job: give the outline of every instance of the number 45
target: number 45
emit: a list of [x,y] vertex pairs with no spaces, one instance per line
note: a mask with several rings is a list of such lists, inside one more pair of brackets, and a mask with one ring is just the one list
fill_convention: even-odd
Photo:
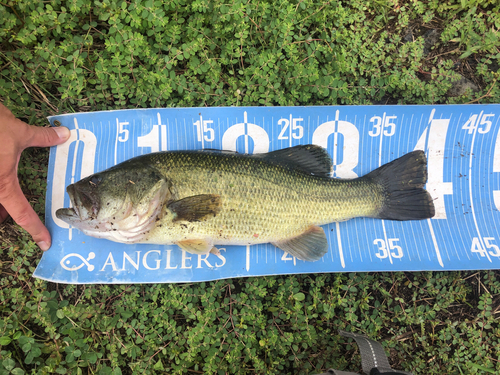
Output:
[[[478,237],[474,237],[472,243],[471,252],[475,253],[479,253],[481,257],[488,257],[488,254],[495,257],[500,257],[500,248],[495,244],[491,242],[496,239],[492,237],[483,237],[481,242]],[[486,249],[490,249],[487,254]],[[483,248],[482,242],[484,242],[484,246]]]
[[495,114],[484,114],[484,116],[482,111],[479,115],[476,114],[471,116],[468,120],[462,127],[463,130],[467,130],[469,134],[473,134],[477,127],[477,131],[482,134],[488,133],[490,130],[493,122],[489,120],[489,117],[493,117]]

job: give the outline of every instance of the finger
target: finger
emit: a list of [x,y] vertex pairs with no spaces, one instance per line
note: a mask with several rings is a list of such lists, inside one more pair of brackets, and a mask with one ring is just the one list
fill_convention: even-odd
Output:
[[48,127],[28,126],[27,147],[48,147],[57,145],[65,142],[69,138],[71,133],[69,129],[65,127]]
[[0,200],[4,208],[10,215],[16,223],[26,230],[33,238],[33,239],[42,250],[47,250],[50,248],[51,240],[50,234],[37,215],[25,197],[16,179],[15,182],[9,182],[3,186],[0,192]]

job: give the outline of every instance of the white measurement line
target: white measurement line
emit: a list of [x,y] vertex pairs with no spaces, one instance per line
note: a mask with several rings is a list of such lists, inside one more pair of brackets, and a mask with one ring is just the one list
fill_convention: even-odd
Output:
[[386,114],[384,111],[381,124],[380,133],[379,153],[379,160],[378,162],[379,168],[382,164],[382,145],[385,121]]
[[435,112],[435,108],[433,108],[430,115],[428,123],[430,125],[433,119]]
[[[108,126],[104,127],[101,121],[99,131],[100,132],[106,133],[105,137],[107,137],[103,139],[111,139],[111,135],[112,131],[110,122],[108,120]],[[110,146],[110,142],[106,142],[106,150],[104,154],[103,152],[103,159],[105,159],[104,163],[103,161],[105,167],[107,168],[109,163],[108,162],[108,155],[110,154],[109,150]],[[97,157],[96,161],[96,165],[100,165],[100,153],[96,153],[96,157]]]
[[[498,173],[496,172],[500,172],[500,129],[499,129],[496,140],[494,149],[493,168],[493,172]],[[500,207],[500,190],[494,190],[493,193],[493,200],[496,208],[499,209]],[[500,115],[498,118],[500,119]],[[497,122],[498,124],[498,120],[497,118]]]
[[[461,260],[460,253],[465,255],[466,259],[471,261],[471,256],[470,252],[464,249],[459,245],[467,243],[470,236],[472,236],[469,225],[465,225],[465,227],[457,232],[456,236],[451,235],[452,243],[445,242],[444,245],[448,260],[451,260],[450,255],[451,250],[447,249],[453,249],[458,260]],[[464,179],[463,181],[457,183],[459,192],[451,202],[467,202],[467,189],[461,187],[467,183]],[[453,171],[457,170],[460,171],[465,170],[461,167],[467,162],[463,157],[458,158],[452,157],[450,160],[450,165],[449,170]],[[458,118],[454,123],[457,130],[455,137],[457,141],[461,141],[461,145],[465,145],[466,134],[459,136],[458,124],[461,124],[461,118],[464,113],[460,113]],[[450,226],[456,225],[458,226],[460,222],[457,215],[450,216]],[[452,112],[450,115],[450,120],[454,117]]]
[[118,118],[116,118],[116,122],[117,128],[115,141],[114,158],[114,165],[118,164],[117,163],[117,149],[119,134],[119,123]]
[[179,138],[184,138],[185,142],[185,148],[183,149],[187,150],[188,148],[188,143],[187,130],[186,119],[184,116],[183,120],[184,124],[183,130],[184,134]]
[[338,246],[340,259],[342,268],[345,268],[345,263],[342,246],[340,230],[339,222],[336,222],[336,229]]
[[[394,147],[397,151],[397,155],[403,154],[407,152],[405,146],[410,143],[408,139],[405,141],[403,137],[411,134],[410,132],[403,134],[403,132],[397,132],[397,129],[406,129],[410,130],[408,124],[405,124],[405,119],[404,121],[405,114],[402,114],[400,122],[399,120],[399,125],[395,125],[394,133],[393,135],[396,140],[396,144]],[[402,247],[405,251],[409,261],[412,262],[412,257],[411,246],[408,245],[408,235],[405,235],[400,238]],[[401,223],[401,227],[399,223],[397,224],[393,224],[393,229],[396,225],[399,227],[399,231],[405,232],[404,224]],[[405,255],[401,249],[402,257],[398,258],[401,263]],[[398,121],[397,116],[395,121]],[[392,142],[392,135],[390,139]],[[408,226],[411,228],[411,224]]]
[[[338,130],[339,110],[337,110],[335,115],[335,119],[333,123],[334,139],[333,159],[334,171],[333,170],[334,176],[336,175],[337,155]],[[345,268],[345,263],[342,245],[340,229],[340,225],[338,221],[334,224],[336,225],[337,241],[340,259],[342,268]],[[319,122],[319,116],[318,119]]]
[[167,149],[167,130],[165,125],[162,125],[161,121],[161,117],[159,111],[157,114],[159,128],[161,136],[161,151],[166,151]]
[[74,153],[72,170],[71,183],[72,184],[73,184],[75,180],[76,168],[76,162],[78,151],[78,147],[80,142],[79,137],[80,134],[78,125],[76,117],[75,116],[74,121],[75,128],[77,131],[77,138],[75,142],[75,146]]
[[[271,120],[271,124],[270,122],[271,126],[270,128],[271,130],[271,139],[274,140],[275,140],[274,133],[274,118],[272,115]],[[265,122],[263,117],[263,123],[265,126]]]
[[432,240],[435,248],[438,261],[441,267],[445,267],[444,266],[439,249],[436,237],[434,232],[433,227],[431,223],[431,219],[427,219],[429,227]]
[[[75,181],[76,167],[76,163],[78,152],[79,143],[81,142],[79,139],[80,132],[79,131],[78,123],[76,117],[74,119],[74,125],[77,132],[77,137],[76,137],[74,153],[73,158],[72,172],[71,179],[71,183],[72,185]],[[73,228],[70,224],[69,229],[69,240],[72,240],[72,228]],[[70,207],[72,207],[72,204],[70,200],[69,208]]]
[[[380,133],[379,154],[379,158],[378,167],[382,166],[382,151],[383,139],[385,122],[386,112],[384,112],[381,124]],[[389,246],[386,229],[385,224],[385,220],[381,220],[382,225],[385,244],[390,263],[393,264],[393,262]]]
[[250,247],[248,244],[246,247],[246,270],[249,271],[250,267]]
[[[482,110],[479,116],[478,116],[474,125],[474,130],[472,139],[470,152],[469,159],[469,170],[468,174],[469,178],[469,188],[470,202],[470,206],[472,213],[474,223],[482,249],[486,249],[483,239],[480,233],[478,225],[474,208],[472,189],[472,168],[473,158],[474,144],[478,126],[480,119],[483,113]],[[491,263],[492,261],[487,251],[483,252]]]
[[393,264],[393,260],[392,258],[391,251],[388,240],[385,225],[385,221],[381,219],[383,231],[385,244],[387,251],[388,257],[391,264]]
[[336,110],[335,118],[333,126],[334,141],[333,150],[333,164],[334,168],[333,173],[334,177],[337,177],[337,152],[338,132],[339,111],[340,110]]
[[[440,265],[440,266],[444,268],[444,264],[441,256],[440,251],[435,234],[432,223],[431,219],[427,219],[427,224],[428,222],[429,229],[433,243],[436,256]],[[430,114],[428,122],[428,127],[426,131],[426,134],[424,144],[424,151],[427,150],[427,156],[428,156],[430,152],[429,147],[429,139],[431,132],[432,123],[434,116],[435,112],[435,108],[433,108]]]
[[[133,142],[129,142],[128,145],[127,159],[128,157],[129,159],[129,155],[132,156],[137,156],[137,148],[134,148]],[[138,138],[136,134],[137,128],[135,124],[136,120],[137,119],[133,119],[132,122],[132,127],[131,132],[132,136],[131,138],[135,140]]]
[[245,150],[245,154],[248,154],[249,152],[249,147],[248,132],[247,113],[245,110],[244,115],[244,134]]
[[[174,118],[175,126],[175,134],[179,134],[178,127],[177,118]],[[179,149],[179,144],[178,139],[177,137],[176,146],[173,146],[177,149]]]
[[[369,234],[368,236],[369,231],[367,225],[367,219],[363,217],[362,222],[363,220],[364,229],[363,234],[364,232],[367,243],[370,243]],[[370,148],[370,150],[369,155],[373,155],[373,142],[369,142]],[[372,254],[372,250],[368,250],[368,255],[371,263],[372,262],[373,262]],[[364,116],[363,125],[362,129],[366,129],[366,113]],[[364,137],[361,137],[359,141],[364,142]],[[364,144],[365,143],[362,143],[360,149],[363,150]],[[371,221],[369,226],[373,227],[373,223]]]
[[[166,139],[170,139],[171,137],[171,135],[169,133],[170,128],[169,124],[169,120],[167,117],[167,122],[165,126],[165,133],[167,134]],[[168,147],[168,145],[169,144],[165,143],[165,150],[163,151],[167,151]]]
[[204,145],[203,128],[203,119],[201,115],[200,116],[200,125],[197,130],[198,130],[198,139],[200,139],[201,143],[201,148],[204,149]]

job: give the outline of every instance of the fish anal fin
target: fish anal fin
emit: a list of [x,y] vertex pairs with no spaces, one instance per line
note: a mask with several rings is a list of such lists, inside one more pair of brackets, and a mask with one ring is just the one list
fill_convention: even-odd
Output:
[[332,159],[326,150],[320,146],[309,144],[311,145],[301,145],[275,151],[264,154],[258,154],[253,156],[259,157],[271,163],[280,165],[291,169],[295,169],[313,175],[328,177],[332,170]]
[[315,261],[320,259],[328,250],[328,244],[324,230],[320,226],[313,225],[300,235],[296,237],[273,243],[276,246],[293,256],[301,260],[310,261]]
[[182,249],[192,254],[207,254],[211,252],[214,247],[212,242],[210,242],[204,239],[190,239],[186,240],[180,241],[176,243]]
[[211,250],[210,249],[210,253],[215,255],[217,256],[221,256],[221,254],[219,250],[219,249],[214,246],[213,246]]
[[175,214],[173,221],[179,221],[181,220],[191,222],[204,221],[216,216],[220,211],[222,204],[220,195],[212,194],[203,194],[201,195],[191,196],[172,202],[167,205],[167,208]]

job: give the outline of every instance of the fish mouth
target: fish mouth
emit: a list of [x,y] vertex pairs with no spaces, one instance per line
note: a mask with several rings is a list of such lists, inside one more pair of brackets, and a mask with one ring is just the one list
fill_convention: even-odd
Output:
[[67,221],[73,219],[79,218],[79,216],[74,208],[61,208],[56,210],[56,217],[64,221]]
[[84,220],[91,219],[96,217],[99,210],[99,203],[94,200],[90,194],[83,191],[77,189],[74,184],[70,184],[66,189],[70,199],[70,208],[63,208],[56,210],[56,217],[62,220],[68,220],[73,221],[76,219],[80,220]]
[[69,196],[70,200],[70,206],[72,207],[66,208],[61,208],[56,210],[56,217],[66,222],[70,221],[74,221],[76,219],[80,219],[79,210],[75,202],[75,190],[74,185],[70,184],[72,185],[67,186],[66,190]]

